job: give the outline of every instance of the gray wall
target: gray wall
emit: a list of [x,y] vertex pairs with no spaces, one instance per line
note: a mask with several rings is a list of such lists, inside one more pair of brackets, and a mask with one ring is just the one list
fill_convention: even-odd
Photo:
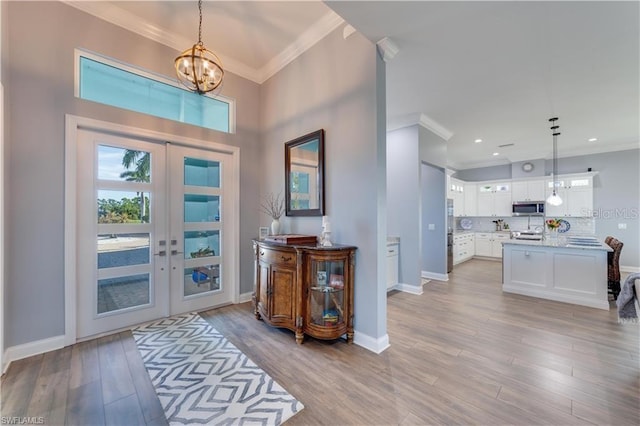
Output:
[[[640,195],[640,149],[614,152],[562,158],[558,159],[558,173],[563,174],[587,172],[589,168],[598,173],[594,179],[594,207],[596,235],[603,239],[609,234],[624,242],[624,246],[621,253],[620,266],[640,269],[640,227],[639,223]],[[511,167],[507,165],[474,169],[462,170],[456,173],[456,177],[468,181],[476,181],[511,178]],[[552,160],[546,160],[545,170],[552,170]],[[628,229],[618,229],[618,223],[625,223]]]
[[419,231],[421,224],[421,212],[420,198],[415,195],[421,193],[420,188],[419,137],[419,126],[415,125],[387,133],[387,198],[389,207],[387,211],[389,236],[400,236],[399,275],[399,282],[415,286],[420,285],[421,265],[421,240]]
[[[342,36],[342,28],[338,28],[263,84],[260,91],[262,106],[260,120],[262,132],[264,192],[284,192],[284,142],[321,128],[325,128],[325,185],[326,213],[332,223],[332,241],[357,246],[355,288],[355,327],[357,332],[373,338],[380,338],[386,335],[385,285],[385,261],[386,217],[382,217],[379,206],[385,202],[384,195],[385,164],[384,133],[380,134],[378,118],[384,111],[384,67],[373,44],[357,33],[344,40]],[[298,218],[288,217],[283,220],[284,231],[317,235],[321,232],[321,217]],[[265,215],[261,221],[269,223]]]
[[[419,157],[421,162],[445,169],[447,164],[447,149],[446,140],[445,140],[431,131],[421,126],[418,126],[419,130],[419,136],[420,148]],[[442,185],[446,186],[446,182]]]
[[8,61],[2,75],[12,83],[5,86],[8,120],[6,201],[7,209],[6,262],[7,276],[5,292],[5,347],[64,334],[63,242],[64,238],[64,122],[66,113],[240,147],[240,292],[251,292],[253,279],[251,238],[256,236],[259,220],[257,209],[262,161],[258,147],[259,133],[259,85],[226,72],[222,94],[237,99],[237,134],[226,134],[118,109],[74,98],[74,48],[82,47],[169,76],[173,75],[173,60],[178,52],[58,2],[1,2],[7,13],[8,28],[7,47]]
[[[421,195],[422,201],[421,205],[422,225],[421,229],[422,249],[421,253],[422,259],[422,268],[424,271],[438,274],[447,274],[446,241],[447,228],[446,225],[446,175],[444,169],[424,163],[421,166]],[[433,231],[428,229],[429,223],[435,226]]]
[[[419,124],[387,132],[387,168],[389,235],[400,237],[400,282],[412,285],[420,285],[422,271],[442,274],[446,274],[446,177],[444,171],[447,159],[446,141]],[[428,230],[428,223],[436,225],[434,230]]]
[[461,170],[457,171],[453,176],[464,181],[470,181],[468,182],[490,180],[511,179],[512,175],[512,168],[510,164],[503,165]]

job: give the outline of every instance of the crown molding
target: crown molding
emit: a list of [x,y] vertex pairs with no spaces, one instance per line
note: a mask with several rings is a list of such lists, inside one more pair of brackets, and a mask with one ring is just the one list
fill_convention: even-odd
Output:
[[441,137],[447,142],[453,135],[453,133],[423,113],[412,113],[389,121],[388,127],[388,131],[392,131],[398,129],[415,125],[419,125]]
[[[227,56],[219,55],[225,70],[256,83],[261,84],[319,41],[345,21],[333,11],[329,11],[318,21],[311,26],[295,41],[261,68],[257,69],[249,66],[242,62]],[[180,52],[192,45],[194,41],[154,25],[135,15],[109,2],[91,1],[82,1],[60,0],[65,4],[115,25],[172,48]]]
[[376,44],[379,52],[384,62],[388,62],[396,56],[399,51],[399,47],[388,37],[384,37],[383,39],[379,40]]
[[260,84],[267,80],[287,65],[330,33],[345,22],[342,18],[333,11],[329,11],[319,20],[310,27],[295,41],[286,48],[279,54],[273,58],[259,70],[260,80]]

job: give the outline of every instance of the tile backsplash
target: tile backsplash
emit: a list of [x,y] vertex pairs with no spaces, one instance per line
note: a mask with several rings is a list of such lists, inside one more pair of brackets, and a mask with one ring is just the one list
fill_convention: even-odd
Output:
[[[531,230],[535,230],[536,228],[544,225],[544,218],[533,216],[529,218],[525,217],[460,217],[456,218],[456,231],[464,230],[460,224],[461,220],[471,221],[471,230],[481,232],[490,232],[496,230],[496,225],[493,221],[499,219],[503,219],[504,223],[509,225],[509,230],[519,231],[523,230],[527,230],[528,225]],[[572,217],[563,219],[570,223],[570,228],[565,235],[590,235],[595,234],[595,219],[586,217]]]

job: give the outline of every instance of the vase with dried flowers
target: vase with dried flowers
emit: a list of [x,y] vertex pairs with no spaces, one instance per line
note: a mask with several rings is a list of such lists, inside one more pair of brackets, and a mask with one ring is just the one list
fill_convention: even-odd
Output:
[[561,223],[560,219],[551,219],[551,218],[546,220],[546,225],[549,230],[549,237],[550,241],[557,241],[558,235],[558,228],[560,227]]
[[264,213],[268,215],[272,218],[271,229],[271,235],[278,235],[280,227],[280,223],[279,219],[284,212],[285,208],[285,202],[284,198],[282,198],[280,193],[276,195],[272,193],[269,193],[261,204],[259,209]]

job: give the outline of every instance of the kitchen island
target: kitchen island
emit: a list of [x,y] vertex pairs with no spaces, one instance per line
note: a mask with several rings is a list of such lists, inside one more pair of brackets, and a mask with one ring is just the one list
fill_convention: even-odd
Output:
[[609,306],[607,288],[607,252],[612,251],[609,246],[601,242],[593,241],[588,244],[580,244],[562,237],[553,241],[507,240],[503,242],[503,291],[608,310]]

